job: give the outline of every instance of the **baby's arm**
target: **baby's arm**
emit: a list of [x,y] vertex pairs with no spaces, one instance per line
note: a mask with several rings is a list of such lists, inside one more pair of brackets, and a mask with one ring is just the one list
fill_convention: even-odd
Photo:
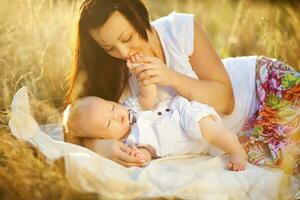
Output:
[[[148,85],[146,86],[141,86],[139,83],[139,90],[140,92],[138,97],[140,105],[143,110],[147,110],[151,109],[155,107],[157,102],[157,85],[155,84]],[[133,69],[136,67],[138,67],[144,63],[139,63],[139,59],[141,55],[137,54],[137,55],[132,56],[135,57],[127,61],[127,65],[130,71],[132,71],[134,75],[138,78],[138,74],[135,74]]]

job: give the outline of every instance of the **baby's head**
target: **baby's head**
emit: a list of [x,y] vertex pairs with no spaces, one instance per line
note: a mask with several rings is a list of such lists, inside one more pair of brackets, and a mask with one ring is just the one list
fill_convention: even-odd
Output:
[[90,138],[111,139],[115,139],[119,140],[127,136],[130,130],[130,126],[129,115],[127,108],[117,103],[111,101],[107,101],[101,98],[97,97],[85,97],[80,99],[73,103],[70,109],[66,125],[68,132],[75,136],[80,137]]

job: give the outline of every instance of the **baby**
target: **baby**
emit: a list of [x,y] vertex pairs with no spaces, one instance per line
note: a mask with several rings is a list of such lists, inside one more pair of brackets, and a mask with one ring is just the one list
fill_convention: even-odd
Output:
[[156,109],[143,111],[139,108],[138,98],[134,97],[128,98],[123,105],[96,97],[85,97],[73,103],[70,109],[67,125],[69,133],[77,137],[84,138],[114,139],[123,141],[133,146],[130,155],[140,157],[147,162],[154,158],[162,157],[172,155],[195,154],[208,153],[217,148],[229,154],[228,169],[238,171],[245,169],[246,155],[236,136],[223,126],[218,115],[213,108],[195,101],[189,101],[182,97],[178,96],[170,100],[160,103]]

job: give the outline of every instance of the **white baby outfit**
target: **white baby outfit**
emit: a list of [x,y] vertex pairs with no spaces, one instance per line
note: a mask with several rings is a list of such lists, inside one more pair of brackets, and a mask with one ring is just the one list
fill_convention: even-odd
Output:
[[142,111],[139,106],[138,101],[136,97],[130,97],[124,101],[124,105],[130,108],[133,112],[136,118],[136,122],[132,126],[131,132],[127,138],[126,143],[135,145],[144,144],[151,145],[156,151],[157,156],[161,157],[175,155],[209,153],[215,155],[221,152],[210,145],[203,140],[200,128],[198,123],[202,118],[210,116],[217,121],[221,120],[213,108],[207,105],[194,101],[190,101],[180,96],[176,96],[171,100],[167,100],[159,104],[158,108],[153,111]]
[[[178,72],[197,79],[198,78],[189,61],[189,57],[192,55],[194,46],[194,16],[190,14],[186,14],[173,12],[167,16],[158,19],[153,22],[152,23],[158,34],[163,48],[166,60],[166,65],[172,69]],[[244,123],[256,110],[256,103],[255,78],[256,56],[249,56],[247,57],[228,58],[222,60],[229,75],[233,87],[235,102],[234,111],[229,115],[221,116],[224,125],[236,134],[238,134]],[[163,102],[164,100],[169,99],[177,95],[175,90],[173,88],[159,85],[158,96],[159,102]],[[139,92],[138,83],[134,76],[131,76],[129,80],[129,85],[133,95],[137,96]]]

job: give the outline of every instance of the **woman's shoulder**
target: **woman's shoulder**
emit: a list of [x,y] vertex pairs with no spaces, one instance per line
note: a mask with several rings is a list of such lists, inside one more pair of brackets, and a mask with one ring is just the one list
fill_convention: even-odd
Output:
[[178,13],[174,11],[169,14],[165,16],[159,18],[153,21],[152,23],[155,27],[162,28],[168,28],[175,29],[174,31],[177,29],[181,29],[182,27],[182,26],[186,25],[187,22],[193,21],[194,16],[193,14],[185,13]]
[[167,42],[172,43],[174,44],[177,49],[178,49],[187,56],[190,56],[193,51],[194,31],[194,16],[193,14],[183,13],[178,13],[174,11],[168,15],[160,18],[152,22],[152,23],[156,29],[159,33],[159,35],[166,39]]
[[182,48],[186,45],[187,39],[187,38],[191,39],[191,42],[193,42],[194,28],[194,15],[186,13],[181,13],[173,12],[168,16],[171,18],[169,18],[171,25],[171,30],[175,37],[179,42],[179,43]]

